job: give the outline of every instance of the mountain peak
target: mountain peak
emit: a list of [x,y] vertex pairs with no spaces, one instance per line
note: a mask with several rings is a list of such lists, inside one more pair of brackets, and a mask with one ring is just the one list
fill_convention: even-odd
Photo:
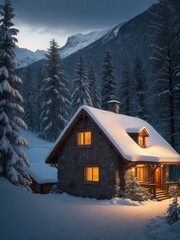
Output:
[[37,50],[34,52],[25,48],[20,48],[17,46],[16,45],[15,52],[17,58],[18,64],[18,68],[21,68],[33,63],[39,60],[44,58],[46,56],[44,56],[46,52],[47,51],[41,50]]
[[107,29],[103,30],[90,32],[86,34],[79,33],[71,36],[69,37],[68,38],[66,43],[65,46],[60,49],[60,53],[62,58],[64,58],[81,49],[89,45],[94,42],[108,33],[111,29]]

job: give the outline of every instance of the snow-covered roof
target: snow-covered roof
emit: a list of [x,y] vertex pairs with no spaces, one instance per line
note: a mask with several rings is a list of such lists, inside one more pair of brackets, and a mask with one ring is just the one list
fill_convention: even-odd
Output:
[[31,163],[30,167],[28,168],[27,169],[28,174],[38,183],[40,184],[49,183],[57,183],[57,169],[48,165],[43,162],[37,162],[35,163]]
[[[53,148],[47,157],[47,160],[53,151],[64,136],[68,129],[79,114],[83,110],[88,114],[104,133],[108,138],[114,146],[125,159],[129,161],[136,162],[142,161],[143,162],[154,162],[180,163],[180,156],[161,135],[149,124],[145,121],[141,119],[111,112],[102,110],[87,106],[81,106],[77,111],[71,119],[55,143]],[[128,134],[129,130],[139,132],[144,127],[150,135],[146,138],[146,148],[141,148]]]

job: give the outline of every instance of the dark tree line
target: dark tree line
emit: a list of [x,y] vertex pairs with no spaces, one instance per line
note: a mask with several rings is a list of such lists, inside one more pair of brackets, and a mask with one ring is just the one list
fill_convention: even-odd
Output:
[[173,1],[167,0],[160,0],[156,11],[152,12],[153,19],[151,28],[153,29],[155,33],[153,36],[154,44],[152,47],[152,57],[150,58],[152,66],[152,87],[153,101],[152,103],[156,108],[155,116],[154,116],[158,129],[161,133],[171,145],[180,151],[180,84],[180,63],[179,65],[180,57],[180,17],[178,12],[173,5]]

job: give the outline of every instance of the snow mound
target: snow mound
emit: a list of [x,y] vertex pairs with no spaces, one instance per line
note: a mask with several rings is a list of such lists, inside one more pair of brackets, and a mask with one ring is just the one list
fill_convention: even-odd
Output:
[[158,216],[150,220],[149,224],[147,226],[147,233],[155,239],[160,240],[176,240],[180,239],[180,220],[179,220],[173,224],[172,225],[168,225],[166,222],[166,216],[164,215],[162,216]]

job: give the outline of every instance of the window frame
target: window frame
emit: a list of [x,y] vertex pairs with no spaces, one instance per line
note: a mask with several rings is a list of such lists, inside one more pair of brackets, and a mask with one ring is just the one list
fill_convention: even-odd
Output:
[[[76,146],[79,148],[86,148],[91,147],[92,143],[92,131],[88,129],[83,129],[85,130],[78,130],[76,133]],[[90,144],[85,144],[85,133],[87,133],[90,132],[91,134],[91,140]],[[79,138],[78,134],[81,134],[79,133],[83,133],[83,144],[79,144]]]
[[145,140],[145,136],[143,135],[138,134],[137,138],[137,142],[140,147],[145,148],[146,148]]
[[[85,165],[83,168],[83,180],[84,184],[97,185],[99,185],[100,181],[100,165],[96,165],[98,164],[94,165]],[[92,180],[88,181],[87,179],[86,181],[86,168],[92,168]],[[98,181],[94,181],[93,178],[93,168],[98,168]]]
[[[147,181],[145,181],[146,177],[146,167],[143,165],[139,165],[141,166],[136,166],[135,169],[135,175],[138,181],[138,182],[142,183]],[[143,175],[142,178],[144,179],[140,180],[142,179],[138,179],[138,175],[141,175],[142,174]],[[139,170],[139,174],[138,173]],[[140,172],[141,171],[143,172]]]

